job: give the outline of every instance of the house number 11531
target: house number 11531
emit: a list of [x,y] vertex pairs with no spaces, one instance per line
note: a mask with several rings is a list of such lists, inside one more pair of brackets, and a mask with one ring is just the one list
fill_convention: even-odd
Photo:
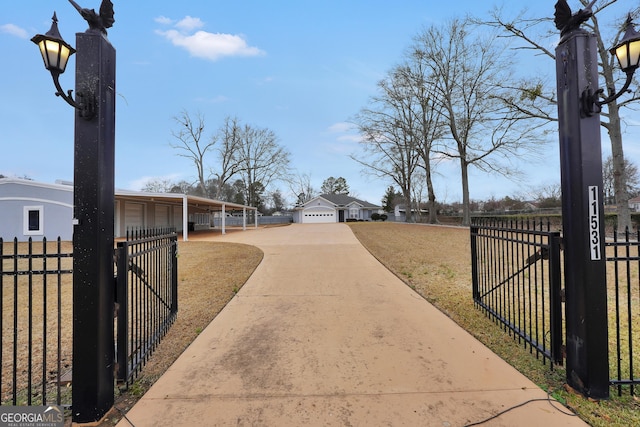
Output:
[[601,260],[600,227],[600,219],[598,197],[598,186],[588,186],[589,200],[589,242],[590,246],[591,260]]

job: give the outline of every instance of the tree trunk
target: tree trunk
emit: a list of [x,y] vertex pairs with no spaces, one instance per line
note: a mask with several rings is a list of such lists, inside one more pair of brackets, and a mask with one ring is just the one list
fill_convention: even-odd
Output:
[[[621,122],[619,112],[619,106],[616,100],[607,105],[608,115],[608,122],[601,121],[601,125],[607,129],[610,139],[612,154],[612,164],[615,202],[617,206],[617,233],[624,233],[625,229],[631,228],[631,221],[629,203],[629,196],[627,190],[627,175],[625,171],[625,163],[622,142]],[[590,19],[593,22],[598,42],[598,52],[600,57],[601,73],[605,81],[605,85],[608,90],[609,94],[615,93],[616,81],[614,77],[614,68],[615,60],[605,47],[603,43],[597,18],[595,16]]]
[[204,177],[204,161],[203,156],[199,156],[199,161],[194,161],[196,165],[196,167],[198,171],[198,180],[200,189],[202,193],[202,197],[208,197],[205,180]]
[[627,228],[631,229],[631,218],[629,204],[629,195],[627,191],[627,177],[624,168],[625,162],[622,141],[621,129],[618,105],[615,102],[608,105],[609,122],[605,127],[607,128],[611,143],[614,189],[614,195],[617,208],[617,233],[624,233]]
[[436,198],[431,173],[431,169],[430,164],[431,163],[427,162],[426,173],[426,180],[428,191],[428,198],[429,224],[437,224],[437,217]]
[[405,204],[405,222],[410,223],[414,223],[415,221],[414,219],[411,199],[412,201],[410,190],[407,190],[403,189],[403,193]]
[[463,211],[462,226],[470,226],[470,198],[469,193],[468,170],[468,164],[463,157],[460,160],[461,170],[463,205]]

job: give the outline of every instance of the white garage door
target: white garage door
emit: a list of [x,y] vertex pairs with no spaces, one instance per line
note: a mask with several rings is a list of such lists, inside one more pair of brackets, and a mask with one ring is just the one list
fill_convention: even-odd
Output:
[[160,205],[155,205],[155,227],[160,228],[168,228],[170,224],[169,218],[169,214],[170,206]]
[[182,206],[174,206],[173,209],[173,224],[172,226],[176,228],[177,231],[183,231],[183,210]]
[[137,203],[125,202],[125,229],[142,229],[145,227],[144,218],[144,205]]
[[336,214],[335,210],[327,208],[315,207],[307,209],[303,210],[302,223],[336,223]]

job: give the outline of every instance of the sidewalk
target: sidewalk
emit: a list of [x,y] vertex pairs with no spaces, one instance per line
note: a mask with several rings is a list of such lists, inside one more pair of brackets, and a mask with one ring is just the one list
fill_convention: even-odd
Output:
[[[424,426],[457,427],[482,421],[502,411],[532,399],[547,399],[546,393],[490,351],[399,280],[368,253],[344,224],[295,225],[237,232],[215,237],[215,240],[253,244],[265,252],[264,260],[237,295],[158,381],[126,415],[134,426]],[[482,425],[487,426],[585,426],[579,418],[563,414],[568,409],[545,400],[530,403],[510,411]],[[117,426],[127,427],[131,425],[124,417]]]

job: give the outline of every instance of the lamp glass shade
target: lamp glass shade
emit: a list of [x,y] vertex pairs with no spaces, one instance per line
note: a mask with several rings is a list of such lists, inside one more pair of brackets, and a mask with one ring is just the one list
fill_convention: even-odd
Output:
[[51,29],[44,35],[38,34],[31,39],[34,43],[38,45],[44,62],[45,68],[51,72],[64,73],[70,56],[75,53],[75,49],[63,40],[59,33],[57,26],[57,19],[54,12],[52,25]]
[[622,71],[626,72],[637,69],[640,62],[640,33],[636,32],[632,23],[628,20],[627,28],[624,36],[620,42],[611,49],[611,53],[617,57]]
[[640,40],[636,40],[625,44],[615,49],[615,54],[620,64],[621,69],[625,71],[628,69],[637,68],[640,62]]
[[37,41],[44,63],[46,69],[50,71],[56,71],[54,72],[64,73],[70,56],[76,51],[63,41],[44,37]]

